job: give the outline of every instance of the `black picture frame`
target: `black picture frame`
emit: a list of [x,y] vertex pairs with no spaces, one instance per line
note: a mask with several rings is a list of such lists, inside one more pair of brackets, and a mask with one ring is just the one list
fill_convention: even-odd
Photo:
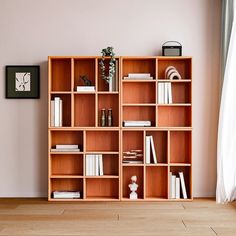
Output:
[[39,99],[40,97],[40,66],[38,65],[7,65],[6,68],[6,98],[13,99]]

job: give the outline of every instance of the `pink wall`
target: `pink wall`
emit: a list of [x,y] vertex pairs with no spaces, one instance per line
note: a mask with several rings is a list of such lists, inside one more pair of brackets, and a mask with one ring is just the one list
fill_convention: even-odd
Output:
[[[183,43],[183,54],[193,56],[193,176],[193,190],[194,196],[214,196],[215,192],[216,172],[216,142],[219,96],[219,66],[220,0],[118,0],[102,0],[98,1],[88,0],[51,0],[47,1],[15,0],[0,0],[0,73],[1,77],[0,96],[0,196],[8,197],[45,196],[47,189],[47,55],[99,55],[101,49],[109,45],[114,46],[117,55],[160,55],[161,46],[164,41],[172,39]],[[41,100],[5,100],[5,73],[4,66],[13,64],[41,64]]]

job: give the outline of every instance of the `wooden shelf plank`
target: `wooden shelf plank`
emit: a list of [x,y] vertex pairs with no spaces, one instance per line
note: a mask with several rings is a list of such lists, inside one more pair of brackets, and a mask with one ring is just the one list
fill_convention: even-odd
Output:
[[156,80],[159,82],[164,82],[179,83],[189,83],[193,81],[191,79],[187,79],[175,80],[161,79]]
[[192,104],[190,103],[173,103],[169,104],[157,104],[159,108],[160,107],[173,106],[192,106]]
[[69,179],[72,178],[70,179],[74,178],[72,179],[79,178],[84,178],[84,176],[78,175],[51,175],[50,178],[53,179],[60,179],[64,178],[62,179],[69,178]]
[[62,155],[71,154],[75,155],[79,155],[79,154],[83,155],[85,153],[83,152],[61,152],[57,151],[59,152],[50,152],[50,155],[59,155],[57,154]]
[[191,164],[189,163],[170,163],[170,166],[191,166]]
[[156,106],[156,104],[154,103],[134,103],[130,104],[122,104],[122,106]]
[[119,154],[119,152],[117,151],[86,151],[85,154],[99,154],[97,153],[102,154]]
[[140,163],[140,164],[135,163],[137,164],[133,163],[122,163],[122,166],[132,167],[133,166],[141,166],[141,167],[145,165]]
[[149,164],[145,164],[146,167],[150,167],[148,166],[153,167],[164,166],[168,167],[168,164],[166,163],[158,163],[156,164],[153,163]]
[[72,94],[72,91],[52,91],[49,93],[54,94],[59,94],[57,95],[64,94],[70,94],[68,95]]
[[106,94],[111,95],[117,95],[120,93],[117,91],[112,92],[104,91],[98,91],[97,94],[101,94],[108,95]]
[[115,179],[120,177],[117,175],[103,175],[101,176],[84,176],[85,178],[90,179],[90,178],[97,179],[113,179],[114,178]]
[[156,82],[156,81],[155,77],[154,79],[122,79],[122,82],[125,83],[137,83],[142,82],[143,83],[147,82],[148,83],[152,82]]

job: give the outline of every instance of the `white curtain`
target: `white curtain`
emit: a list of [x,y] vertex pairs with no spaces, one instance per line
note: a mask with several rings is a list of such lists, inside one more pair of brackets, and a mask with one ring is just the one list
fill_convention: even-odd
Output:
[[218,133],[217,158],[217,182],[216,199],[218,203],[222,203],[235,200],[236,198],[236,23],[234,17],[235,7],[236,5],[234,0],[223,0],[222,3],[222,18],[223,22],[222,27],[222,67],[223,83],[220,109]]

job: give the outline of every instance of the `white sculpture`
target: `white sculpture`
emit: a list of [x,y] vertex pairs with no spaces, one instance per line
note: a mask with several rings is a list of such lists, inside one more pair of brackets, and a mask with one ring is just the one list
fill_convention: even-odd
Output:
[[130,189],[131,193],[130,194],[130,199],[135,200],[133,199],[138,199],[138,196],[136,192],[138,187],[138,184],[136,184],[137,180],[137,176],[132,176],[131,179],[132,183],[128,185]]

